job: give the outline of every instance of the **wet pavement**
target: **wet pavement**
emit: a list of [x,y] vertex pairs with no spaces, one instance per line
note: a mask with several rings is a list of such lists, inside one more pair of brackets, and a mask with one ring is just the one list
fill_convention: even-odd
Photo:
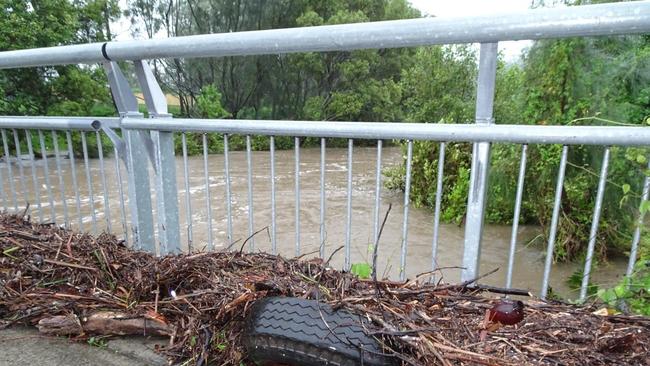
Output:
[[41,335],[35,328],[19,327],[0,330],[0,366],[29,365],[74,366],[100,365],[111,366],[160,366],[167,365],[166,359],[153,351],[156,344],[164,344],[167,340],[162,338],[128,337],[112,339],[100,346],[91,346],[86,343],[73,342],[64,337],[53,337]]

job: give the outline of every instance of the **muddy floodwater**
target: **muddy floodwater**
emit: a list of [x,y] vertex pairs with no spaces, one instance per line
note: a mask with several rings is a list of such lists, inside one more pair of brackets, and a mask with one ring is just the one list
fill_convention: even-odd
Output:
[[[373,218],[375,195],[376,149],[355,146],[353,158],[351,263],[371,261],[369,251],[373,238]],[[326,196],[325,243],[325,258],[345,243],[347,215],[347,149],[327,148],[325,180]],[[320,148],[309,148],[300,150],[300,254],[318,256],[320,234]],[[187,249],[190,226],[186,219],[186,198],[189,193],[191,207],[191,228],[194,251],[206,247],[208,236],[206,188],[203,156],[188,158],[190,192],[185,190],[182,158],[177,158],[177,169],[182,247]],[[278,253],[292,257],[295,252],[295,166],[293,150],[276,151],[276,216]],[[106,191],[102,184],[99,159],[89,160],[95,211],[98,230],[106,230],[108,210],[112,232],[124,238],[115,159],[110,157],[104,159]],[[512,286],[538,292],[542,281],[545,241],[538,227],[520,226]],[[383,189],[381,197],[381,217],[391,203],[392,208],[379,244],[379,273],[395,279],[399,273],[403,216],[403,193]],[[433,214],[432,210],[410,207],[405,272],[409,278],[432,269]],[[248,236],[249,208],[246,152],[230,152],[230,172],[232,187],[233,240],[237,249]],[[480,271],[485,272],[498,267],[499,271],[483,280],[486,284],[504,287],[511,230],[510,226],[488,225],[484,231]],[[228,246],[223,155],[210,155],[208,159],[212,233],[215,251]],[[270,152],[252,152],[254,231],[271,226]],[[61,186],[54,159],[48,158],[49,178],[57,222],[63,223],[64,216],[61,187],[65,190],[67,211],[73,228],[79,229],[74,185],[70,161],[62,158]],[[461,266],[464,228],[454,224],[441,224],[437,262],[438,267]],[[31,204],[31,214],[36,219],[40,218],[33,186],[31,162],[22,160],[22,182],[21,167],[15,162],[11,165],[14,187],[19,205],[27,199]],[[84,230],[93,230],[91,202],[83,159],[75,159],[75,170]],[[582,264],[554,264],[551,275],[551,288],[564,295],[575,298],[577,293],[569,291],[565,280]],[[625,272],[625,259],[598,265],[593,278],[596,283],[612,284],[617,282]],[[40,160],[34,164],[44,220],[52,220],[45,175],[44,162]],[[13,207],[7,163],[0,163],[4,204]],[[383,167],[397,166],[402,158],[400,148],[392,147],[383,149]],[[254,250],[271,252],[271,237],[264,230],[254,237]],[[458,282],[460,269],[449,268],[442,271],[444,281]],[[336,268],[343,267],[344,249],[333,255],[331,263]],[[122,166],[123,190],[126,199],[126,172]],[[104,205],[108,197],[109,211]],[[129,221],[128,204],[125,215]]]

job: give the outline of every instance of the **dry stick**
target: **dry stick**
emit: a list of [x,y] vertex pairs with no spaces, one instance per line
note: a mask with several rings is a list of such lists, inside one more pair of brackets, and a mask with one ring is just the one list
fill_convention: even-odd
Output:
[[320,291],[320,287],[321,287],[320,281],[323,275],[328,267],[330,261],[337,252],[344,248],[344,246],[339,246],[338,248],[334,250],[326,261],[322,263],[322,268],[320,272],[314,277],[317,283],[317,287],[318,291],[316,291],[317,295],[317,297]]
[[415,334],[424,332],[429,333],[437,331],[441,331],[439,327],[428,327],[426,328],[421,328],[413,329],[402,331],[396,331],[387,329],[387,328],[380,330],[368,333],[368,335],[387,335],[391,336],[398,337]]
[[[396,329],[390,324],[380,317],[369,312],[365,314],[372,320],[376,323],[382,326],[390,331],[396,331]],[[405,356],[398,353],[394,353],[391,355],[397,358],[412,365],[417,365],[417,363],[405,357]],[[399,337],[398,339],[416,349],[418,348],[416,342],[406,337]]]
[[[14,237],[16,237],[27,240],[30,240],[42,242],[44,241],[42,238],[34,236],[28,233],[20,231],[14,230],[13,230],[8,234]],[[4,237],[8,237],[8,235],[3,235]]]
[[28,212],[30,206],[29,202],[26,202],[26,206],[24,210],[20,216],[21,219],[25,219],[23,218],[25,217],[27,212]]
[[444,366],[452,366],[450,362],[439,352],[438,351],[432,341],[431,341],[426,337],[422,337],[422,340],[428,344],[431,351],[434,355],[443,365]]
[[399,287],[408,287],[414,284],[417,285],[417,282],[420,278],[428,276],[436,272],[440,272],[442,280],[443,273],[442,270],[451,269],[463,269],[466,267],[456,266],[446,266],[442,267],[436,267],[435,269],[423,272],[416,275],[412,280],[408,281],[401,286]]
[[344,248],[344,246],[340,246],[335,250],[333,251],[327,260],[323,264],[323,271],[329,264],[329,263],[335,254],[339,251]]
[[267,226],[266,226],[261,229],[258,230],[252,234],[247,238],[246,238],[242,244],[241,248],[240,246],[239,254],[242,254],[245,244],[256,235],[261,232],[265,230],[269,233],[268,229],[270,228]]
[[373,249],[372,269],[372,278],[376,285],[377,282],[376,273],[376,272],[378,252],[379,240],[380,239],[383,232],[384,227],[392,207],[392,203],[390,203],[388,207],[386,212],[378,234],[376,242]]
[[489,292],[508,295],[516,295],[523,296],[532,297],[532,294],[528,290],[511,288],[504,288],[486,285],[478,284],[472,288],[483,290]]
[[[229,251],[234,245],[241,241],[241,239],[238,239],[232,242],[224,249],[221,251],[225,252]],[[201,253],[206,253],[204,252],[203,252]]]
[[[485,362],[494,362],[496,361],[495,357],[488,355],[484,355],[459,348],[457,348],[446,346],[437,342],[433,342],[434,346],[442,350],[448,351],[448,352],[464,354],[473,358],[469,361],[482,363]],[[446,357],[454,357],[450,354],[447,354]]]
[[[361,350],[367,352],[377,354],[377,353],[370,350],[366,350],[363,346],[354,344],[348,340],[347,338],[345,342],[339,338],[337,334],[335,334],[325,319],[322,313],[320,298],[320,291],[316,291],[316,299],[320,317],[322,321],[326,326],[331,334],[336,338],[343,343],[347,343],[353,346],[357,347]],[[341,246],[332,252],[327,261],[323,263],[323,268],[318,276],[317,285],[317,290],[320,286],[320,282],[322,275],[326,269],[330,261],[337,252],[341,250],[345,246]],[[394,352],[395,353],[385,356],[392,356],[396,357],[409,364],[416,366],[413,362],[404,357],[399,354]],[[384,219],[384,224],[390,210],[391,205],[390,204],[388,210]],[[376,262],[376,245],[375,249],[373,261]],[[382,231],[384,225],[382,223]],[[379,234],[381,236],[381,230]],[[383,353],[380,355],[384,355]],[[374,268],[374,262],[373,265]]]
[[469,285],[492,274],[498,271],[499,267],[496,268],[484,274],[477,276],[476,278],[465,281],[460,284],[454,287],[461,288],[461,292],[465,290],[468,286]]
[[48,263],[61,266],[70,267],[80,269],[84,269],[96,272],[98,272],[98,269],[81,265],[53,260],[47,259],[42,260],[47,263]]
[[[460,292],[466,291],[468,286],[469,285],[498,271],[499,269],[498,267],[494,269],[473,279],[468,280],[463,282],[459,284],[453,284],[441,286],[437,286],[433,288],[428,287],[412,290],[402,291],[398,292],[392,291],[399,295],[417,295],[417,294],[433,292],[444,290],[456,290]],[[470,288],[474,290],[478,290],[481,289],[480,285],[475,287]]]
[[[62,247],[64,243],[62,240],[61,243],[58,248],[54,260],[58,260],[59,255]],[[71,235],[70,234],[69,239],[66,245],[67,246],[69,246],[73,238],[73,235]]]
[[299,260],[312,254],[318,253],[319,251],[320,250],[316,250],[314,251],[308,252],[303,254],[299,256],[294,258],[295,259]]

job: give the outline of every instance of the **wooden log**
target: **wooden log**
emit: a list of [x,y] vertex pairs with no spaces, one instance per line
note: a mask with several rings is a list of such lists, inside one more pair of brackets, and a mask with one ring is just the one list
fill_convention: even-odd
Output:
[[139,316],[137,317],[129,316],[123,313],[107,311],[100,311],[80,319],[75,314],[55,316],[41,319],[37,326],[41,333],[53,335],[79,335],[84,334],[107,335],[146,335],[167,336],[172,333],[171,326],[165,323]]
[[59,315],[41,319],[38,323],[37,327],[41,333],[52,335],[64,335],[79,334],[83,333],[83,328],[77,316],[73,314],[67,315]]

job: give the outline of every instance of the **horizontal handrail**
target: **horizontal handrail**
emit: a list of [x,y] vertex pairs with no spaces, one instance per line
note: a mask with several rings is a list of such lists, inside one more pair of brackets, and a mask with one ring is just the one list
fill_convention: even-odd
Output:
[[338,122],[308,121],[265,120],[195,119],[178,118],[164,120],[133,117],[123,119],[121,123],[119,117],[65,117],[33,116],[29,117],[1,116],[0,121],[0,128],[9,129],[75,130],[86,131],[96,131],[102,127],[153,130],[177,132],[212,132],[247,135],[316,137],[366,139],[390,139],[477,142],[483,141],[534,144],[650,146],[650,127],[588,126],[508,125],[502,124],[483,125],[477,124],[404,123],[396,122]]
[[0,128],[13,129],[11,128],[22,129],[62,130],[70,130],[93,131],[99,130],[101,126],[113,128],[119,128],[121,120],[117,117],[64,117],[42,116],[0,116]]
[[200,35],[169,38],[75,45],[0,52],[0,69],[8,68],[85,63],[96,63],[108,60],[116,61],[164,58],[220,57],[225,56],[275,54],[318,51],[337,51],[376,48],[391,48],[443,44],[495,42],[513,40],[650,33],[650,1],[635,1],[622,3],[603,4],[557,8],[545,8],[485,16],[428,18],[295,28]]
[[247,135],[289,136],[370,139],[401,139],[469,142],[500,142],[575,145],[579,144],[594,145],[650,146],[650,127],[579,126],[498,125],[413,123],[381,122],[333,122],[311,121],[261,120],[193,119],[176,119],[162,120],[142,118],[127,118],[122,121],[122,127],[128,129],[142,129],[168,131],[197,132],[213,132]]

